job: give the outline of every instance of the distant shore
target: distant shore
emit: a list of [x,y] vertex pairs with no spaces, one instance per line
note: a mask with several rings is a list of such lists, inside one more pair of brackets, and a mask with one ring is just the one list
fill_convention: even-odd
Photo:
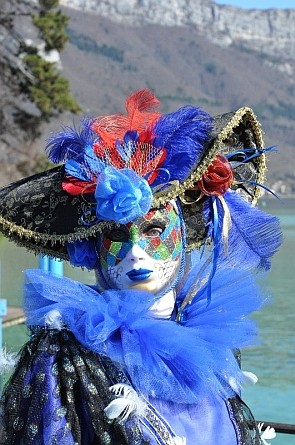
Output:
[[295,195],[289,196],[280,195],[278,199],[274,197],[261,197],[258,204],[260,208],[265,209],[271,208],[272,209],[280,209],[284,210],[284,208],[290,209],[294,209],[294,214],[295,212]]

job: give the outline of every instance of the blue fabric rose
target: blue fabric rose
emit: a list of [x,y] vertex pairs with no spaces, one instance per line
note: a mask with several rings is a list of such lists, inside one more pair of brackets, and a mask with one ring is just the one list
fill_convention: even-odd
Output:
[[94,269],[98,267],[98,261],[97,254],[95,249],[94,242],[91,240],[83,239],[85,240],[78,240],[72,243],[67,243],[67,249],[70,260],[70,263],[74,266],[81,267],[85,267],[90,270],[90,269]]
[[95,193],[96,205],[96,212],[99,219],[115,221],[124,224],[148,212],[151,206],[152,200],[152,191],[146,180],[141,177],[132,170],[127,168],[119,170],[112,167],[108,166],[102,172],[99,176]]

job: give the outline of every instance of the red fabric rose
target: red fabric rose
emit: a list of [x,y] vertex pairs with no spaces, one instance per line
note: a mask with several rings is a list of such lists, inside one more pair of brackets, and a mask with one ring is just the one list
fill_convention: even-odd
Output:
[[219,196],[224,194],[230,187],[233,181],[234,177],[232,168],[229,162],[225,157],[221,155],[217,155],[216,157],[203,174],[201,179],[197,183],[198,187],[204,195],[209,196]]

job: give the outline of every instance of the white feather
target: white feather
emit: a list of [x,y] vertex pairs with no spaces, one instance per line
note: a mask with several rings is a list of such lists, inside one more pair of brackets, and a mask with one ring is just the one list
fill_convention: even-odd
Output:
[[17,360],[17,354],[13,352],[8,352],[4,347],[0,352],[0,375],[7,373],[10,373],[14,368],[16,364]]
[[260,433],[261,439],[263,445],[272,445],[268,442],[266,442],[266,439],[272,439],[276,437],[276,433],[274,428],[269,426],[262,432],[262,430],[264,423],[259,423],[258,425],[258,429]]
[[61,330],[64,326],[64,322],[63,322],[61,313],[57,310],[51,310],[46,314],[44,318],[45,322],[45,326],[46,326],[52,329],[56,329]]
[[112,420],[120,417],[120,420],[123,421],[127,420],[130,415],[136,411],[136,404],[133,402],[129,400],[121,398],[120,398],[113,400],[104,410],[105,413],[108,418],[108,419]]
[[247,371],[243,371],[243,374],[245,378],[245,383],[253,385],[257,383],[258,379],[257,375],[251,372]]
[[[131,386],[124,384],[115,384],[109,388],[110,390],[117,398],[110,402],[110,403],[104,410],[104,411],[109,420],[118,419],[122,422],[126,421],[131,414],[135,414],[139,416],[143,416],[147,406],[145,401],[140,398],[136,392]],[[173,439],[173,445],[186,445],[186,437],[174,436]]]
[[104,411],[107,417],[111,420],[116,418],[120,418],[120,421],[125,421],[133,413],[140,416],[143,415],[146,407],[145,401],[140,398],[136,392],[131,386],[124,384],[117,384],[110,387],[110,391],[117,397],[104,409]]

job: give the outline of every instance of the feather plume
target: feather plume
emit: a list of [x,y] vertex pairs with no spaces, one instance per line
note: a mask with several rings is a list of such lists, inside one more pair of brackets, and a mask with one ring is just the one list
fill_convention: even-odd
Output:
[[129,385],[120,383],[114,385],[109,388],[112,393],[116,396],[116,399],[111,401],[109,405],[104,409],[106,416],[111,420],[118,418],[122,421],[126,421],[131,414],[135,414],[139,416],[143,416],[147,405],[145,401],[141,399],[133,388]]
[[155,136],[153,144],[157,147],[165,147],[167,152],[167,156],[161,167],[168,170],[170,174],[170,180],[183,180],[187,177],[191,170],[198,160],[204,143],[212,126],[212,119],[210,115],[196,107],[190,106],[185,106],[174,112],[161,117],[154,125],[154,132]]
[[[151,122],[160,116],[160,113],[154,110],[160,106],[160,102],[152,92],[147,89],[143,89],[129,96],[126,101],[126,110],[129,116],[130,120],[130,129],[144,129],[147,122]],[[141,116],[144,112],[145,116]]]
[[84,156],[84,160],[83,164],[85,171],[86,177],[87,175],[89,179],[92,179],[97,176],[97,174],[101,173],[104,169],[106,166],[105,160],[98,157],[95,154],[92,146],[87,145],[85,148]]
[[85,167],[86,166],[82,165],[74,160],[68,160],[65,165],[65,170],[67,174],[67,175],[72,176],[72,177],[82,181],[90,181],[92,180],[92,176]]
[[[228,238],[228,250],[230,253],[227,260],[233,265],[246,269],[269,270],[272,256],[276,253],[282,241],[282,235],[278,218],[264,212],[240,197],[236,192],[229,191],[223,196],[229,209],[232,223]],[[222,224],[223,212],[222,206],[218,203],[219,209],[218,209],[220,224]],[[226,256],[223,247],[220,250],[220,256]]]
[[78,162],[82,160],[84,155],[84,150],[87,145],[92,145],[96,137],[95,133],[91,130],[92,119],[86,118],[81,122],[81,126],[79,129],[68,127],[64,127],[63,131],[57,133],[50,138],[49,138],[45,149],[50,160],[54,163],[59,163],[71,159],[75,160]]
[[63,322],[61,313],[57,310],[51,310],[45,315],[44,319],[45,325],[46,326],[51,329],[55,329],[60,330],[64,327],[64,322]]
[[122,114],[118,114],[102,117],[95,119],[92,125],[92,129],[99,135],[101,144],[109,147],[113,146],[116,140],[122,141],[126,132],[130,130],[135,130],[139,132],[143,131],[146,127],[160,117],[160,113],[155,110],[159,105],[159,100],[154,96],[152,92],[146,89],[143,89],[129,96],[126,101],[126,107],[127,115]]
[[49,158],[56,163],[66,161],[66,171],[69,177],[63,188],[77,194],[83,185],[81,181],[94,182],[96,178],[104,169],[108,165],[120,170],[124,168],[132,169],[139,175],[146,178],[152,187],[156,187],[164,183],[175,180],[182,180],[186,178],[199,159],[203,144],[211,127],[212,118],[206,113],[198,108],[191,106],[184,107],[174,113],[163,116],[156,110],[159,105],[159,101],[150,90],[144,89],[129,96],[126,101],[126,107],[127,115],[119,114],[91,119],[84,119],[79,130],[67,127],[61,132],[50,138],[46,148]]

